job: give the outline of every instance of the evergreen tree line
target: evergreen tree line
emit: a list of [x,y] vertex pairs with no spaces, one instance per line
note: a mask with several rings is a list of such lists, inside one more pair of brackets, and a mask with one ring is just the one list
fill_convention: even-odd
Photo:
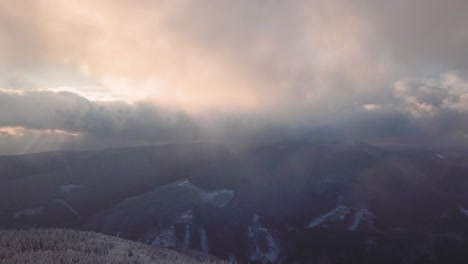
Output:
[[202,259],[183,254],[163,248],[158,248],[122,239],[96,233],[61,229],[29,229],[25,230],[0,230],[0,264],[70,264],[74,263],[85,264],[148,264],[152,263],[169,264],[180,264],[184,263],[193,264],[220,264],[224,262],[210,258]]

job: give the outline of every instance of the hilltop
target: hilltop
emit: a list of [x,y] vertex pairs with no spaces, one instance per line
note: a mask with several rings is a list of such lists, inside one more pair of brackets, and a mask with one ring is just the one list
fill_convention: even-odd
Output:
[[56,263],[67,264],[71,263],[90,264],[112,263],[127,264],[148,264],[152,263],[171,264],[201,264],[205,263],[210,264],[224,263],[211,256],[190,252],[180,253],[170,250],[142,244],[119,238],[96,233],[61,229],[29,229],[25,230],[0,230],[0,263],[9,264],[43,264]]

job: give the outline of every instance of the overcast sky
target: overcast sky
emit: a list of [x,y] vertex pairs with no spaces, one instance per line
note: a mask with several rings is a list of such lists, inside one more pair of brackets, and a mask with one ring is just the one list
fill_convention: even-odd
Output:
[[248,137],[254,140],[265,133],[274,138],[302,135],[314,136],[313,130],[372,142],[377,144],[459,146],[468,143],[468,1],[464,0],[319,0],[312,1],[252,0],[220,1],[152,0],[0,0],[0,155],[59,149],[73,149],[209,139],[233,141]]

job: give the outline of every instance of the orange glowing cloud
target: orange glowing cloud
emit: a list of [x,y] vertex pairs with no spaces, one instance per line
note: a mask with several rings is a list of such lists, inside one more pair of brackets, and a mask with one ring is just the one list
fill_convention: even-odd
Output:
[[19,137],[24,136],[27,132],[30,133],[38,134],[53,135],[58,136],[75,137],[79,137],[81,133],[67,131],[58,129],[30,129],[23,127],[0,127],[0,136],[10,136]]

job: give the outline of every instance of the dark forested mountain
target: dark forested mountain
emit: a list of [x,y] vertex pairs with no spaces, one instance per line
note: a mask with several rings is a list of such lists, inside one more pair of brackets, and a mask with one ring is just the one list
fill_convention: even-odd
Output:
[[48,227],[68,227],[99,232],[146,243],[180,250],[191,249],[214,255],[223,259],[246,263],[465,263],[468,258],[468,158],[426,150],[397,150],[385,149],[360,142],[325,142],[291,141],[257,147],[241,152],[230,152],[225,145],[203,143],[183,144],[169,144],[156,146],[76,152],[59,152],[0,157],[0,226],[5,228]]

